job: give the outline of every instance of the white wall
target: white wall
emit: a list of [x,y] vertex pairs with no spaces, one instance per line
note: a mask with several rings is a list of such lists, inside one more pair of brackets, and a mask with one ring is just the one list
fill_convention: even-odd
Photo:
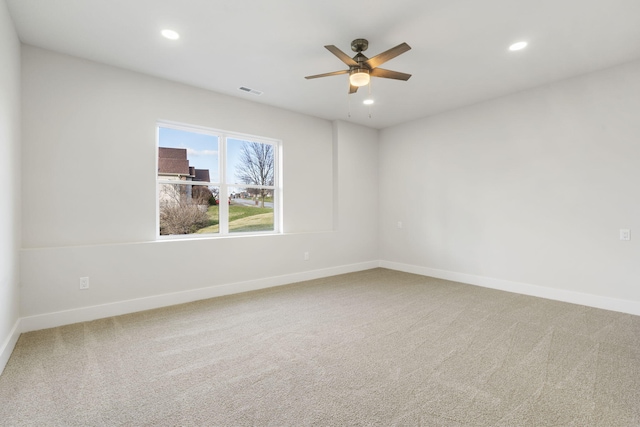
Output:
[[18,336],[16,327],[19,315],[19,269],[20,221],[20,44],[4,0],[0,0],[0,94],[0,180],[2,187],[0,194],[0,373],[4,367]]
[[[358,221],[378,209],[376,197],[365,197],[355,202],[339,199],[333,185],[346,192],[376,178],[377,133],[362,128],[343,125],[87,61],[23,45],[23,245],[21,269],[23,285],[22,316],[32,317],[72,309],[66,320],[83,320],[91,310],[96,316],[277,284],[374,266],[377,260],[377,235],[377,216]],[[161,119],[281,139],[284,147],[284,235],[155,242],[155,165],[155,123]],[[84,308],[136,299],[143,301],[106,308],[88,310]],[[91,286],[88,291],[78,291],[78,277],[90,276]],[[50,322],[27,322],[32,326],[50,326]],[[311,253],[310,261],[302,260],[305,250]],[[339,169],[333,161],[352,166]]]
[[[593,304],[605,299],[614,304],[632,302],[621,309],[640,313],[640,200],[638,188],[640,178],[640,61],[383,130],[380,134],[380,252],[386,266],[491,286],[580,302],[580,295],[589,296],[581,300]],[[632,241],[619,241],[620,228],[632,229]],[[403,221],[403,229],[397,228],[397,221]]]
[[379,198],[378,189],[379,184],[378,175],[378,131],[338,120],[334,125],[335,157],[334,164],[339,174],[336,181],[339,185],[334,191],[338,201],[337,205],[339,211],[334,226],[349,243],[342,251],[351,250],[361,253],[373,253],[378,261],[378,202]]

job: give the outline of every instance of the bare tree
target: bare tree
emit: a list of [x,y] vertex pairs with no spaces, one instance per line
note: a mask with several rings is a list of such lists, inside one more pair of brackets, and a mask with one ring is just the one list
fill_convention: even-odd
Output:
[[[264,186],[274,186],[274,158],[273,145],[255,142],[245,142],[242,147],[240,154],[240,164],[236,170],[236,177],[243,183]],[[261,207],[264,207],[264,200],[269,191],[268,189],[256,189],[248,188],[247,191],[260,197],[261,203]]]
[[160,195],[160,235],[185,234],[190,234],[195,232],[199,229],[209,225],[209,217],[207,213],[208,202],[207,198],[213,194],[205,187],[200,188],[197,192],[200,200],[194,199],[192,192],[194,190],[191,185],[169,184],[162,184]]

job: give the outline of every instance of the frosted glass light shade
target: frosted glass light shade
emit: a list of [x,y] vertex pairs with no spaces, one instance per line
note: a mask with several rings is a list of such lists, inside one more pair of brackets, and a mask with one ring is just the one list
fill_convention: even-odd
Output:
[[351,74],[350,73],[349,80],[351,85],[358,87],[364,86],[368,84],[370,80],[370,76],[367,71],[363,70],[358,70],[358,71]]

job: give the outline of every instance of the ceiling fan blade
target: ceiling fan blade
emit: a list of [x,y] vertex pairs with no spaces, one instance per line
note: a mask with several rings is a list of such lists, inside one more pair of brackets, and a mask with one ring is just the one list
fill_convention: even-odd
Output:
[[374,68],[370,73],[371,76],[378,77],[394,79],[407,81],[411,76],[411,74],[404,73],[395,71],[378,68]]
[[326,73],[316,75],[308,76],[304,77],[307,79],[311,79],[323,77],[338,75],[345,74],[349,72],[349,70],[339,70],[341,71],[337,71]]
[[411,47],[407,43],[403,43],[399,45],[375,56],[371,58],[363,63],[371,69],[373,69],[411,49]]
[[323,46],[332,53],[348,66],[356,66],[359,64],[358,63],[338,48],[336,46],[330,45]]
[[358,88],[357,86],[351,85],[350,84],[349,93],[350,94],[352,94],[357,92]]

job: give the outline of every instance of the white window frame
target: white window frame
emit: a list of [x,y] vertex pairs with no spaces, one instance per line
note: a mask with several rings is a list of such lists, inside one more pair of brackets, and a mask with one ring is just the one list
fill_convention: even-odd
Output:
[[[282,162],[282,141],[277,139],[210,128],[162,120],[157,120],[156,125],[155,185],[156,201],[156,240],[163,240],[217,238],[236,236],[272,235],[282,233],[282,209],[283,205],[282,176],[281,166]],[[218,137],[218,182],[207,182],[191,181],[187,184],[180,181],[158,178],[158,167],[160,128],[168,128]],[[160,203],[159,196],[161,184],[196,185],[219,187],[218,209],[219,233],[166,235],[160,235]],[[272,145],[274,156],[274,186],[267,186],[244,184],[228,183],[226,174],[227,139],[235,139]],[[255,188],[260,189],[264,188],[273,190],[274,229],[264,231],[229,232],[229,187]]]

